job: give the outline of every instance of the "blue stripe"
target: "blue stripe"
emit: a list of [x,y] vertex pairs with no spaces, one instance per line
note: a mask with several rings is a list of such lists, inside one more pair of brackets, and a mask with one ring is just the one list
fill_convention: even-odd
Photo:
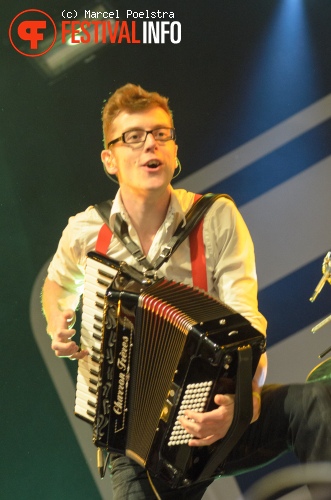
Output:
[[[309,301],[317,284],[322,277],[321,266],[325,255],[322,256],[303,267],[264,289],[259,294],[259,307],[261,311],[266,317],[268,321],[268,347],[286,338],[311,324],[316,323],[331,313],[331,291],[330,286],[327,282],[314,303]],[[325,348],[328,348],[331,343],[331,335],[326,340]],[[331,328],[327,326],[323,328],[324,333],[328,327],[330,332]]]
[[212,186],[208,191],[217,193],[224,192],[232,196],[236,202],[238,206],[242,205],[246,203],[284,182],[320,161],[331,154],[331,142],[329,139],[331,132],[331,119],[327,121],[280,148],[243,169],[229,177]]

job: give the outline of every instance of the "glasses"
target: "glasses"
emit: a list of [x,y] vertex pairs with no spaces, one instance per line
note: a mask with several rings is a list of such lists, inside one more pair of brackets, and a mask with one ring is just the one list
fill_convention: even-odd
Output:
[[145,142],[147,138],[147,135],[151,133],[156,141],[161,142],[165,142],[171,140],[175,140],[175,128],[160,127],[149,131],[139,129],[131,130],[125,132],[119,137],[113,140],[108,143],[107,148],[116,143],[122,141],[126,144],[141,144]]

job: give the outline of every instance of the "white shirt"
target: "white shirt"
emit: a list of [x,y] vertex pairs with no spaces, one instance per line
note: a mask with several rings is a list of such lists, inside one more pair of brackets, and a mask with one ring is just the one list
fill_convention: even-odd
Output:
[[[247,227],[235,204],[225,197],[216,200],[205,216],[203,223],[203,233],[207,270],[208,293],[217,298],[247,318],[256,329],[265,335],[266,329],[266,320],[258,310],[257,295],[257,282],[253,244]],[[48,278],[66,289],[67,295],[63,308],[76,308],[84,287],[84,271],[87,252],[95,250],[98,234],[103,222],[94,208],[89,206],[85,211],[70,218],[60,240],[58,248],[48,269]],[[172,189],[171,199],[166,217],[156,234],[147,256],[148,260],[153,263],[159,255],[160,251],[170,239],[180,222],[185,220],[185,215],[194,202],[194,194],[181,189],[176,190]],[[178,248],[168,261],[158,270],[158,276],[192,285],[189,239],[187,238]],[[137,269],[144,270],[114,234],[107,253],[113,259],[126,262]],[[122,203],[119,189],[113,203],[109,224],[113,231],[115,216],[119,211],[128,225],[130,238],[141,248],[138,236]]]

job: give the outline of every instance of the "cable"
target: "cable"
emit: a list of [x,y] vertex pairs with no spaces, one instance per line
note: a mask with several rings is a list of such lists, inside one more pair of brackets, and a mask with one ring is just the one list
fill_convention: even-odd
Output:
[[149,472],[147,471],[146,470],[147,474],[147,475],[149,482],[154,494],[155,494],[157,500],[162,500],[155,487],[150,476]]

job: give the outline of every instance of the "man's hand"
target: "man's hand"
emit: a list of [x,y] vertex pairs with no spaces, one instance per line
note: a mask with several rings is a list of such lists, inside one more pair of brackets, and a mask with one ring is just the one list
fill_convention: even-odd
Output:
[[68,310],[62,312],[58,319],[57,324],[52,331],[49,333],[52,339],[52,343],[51,346],[55,353],[56,357],[68,357],[73,360],[76,359],[81,359],[90,353],[86,350],[80,350],[79,346],[71,339],[75,334],[77,330],[70,328],[73,326],[75,318],[75,314],[73,310],[68,309]]
[[181,424],[186,430],[186,431],[194,436],[189,442],[189,446],[204,446],[212,444],[225,436],[231,425],[234,413],[234,396],[229,394],[225,395],[217,394],[214,399],[215,402],[219,407],[211,411],[203,413],[187,410],[185,413],[185,417],[180,417],[179,420]]
[[[187,410],[184,417],[180,417],[179,420],[181,424],[186,430],[190,434],[194,436],[189,442],[189,446],[207,446],[212,444],[225,436],[229,429],[233,420],[234,412],[234,395],[225,395],[219,394],[215,396],[214,401],[219,407],[214,410],[204,413]],[[260,412],[261,399],[258,392],[252,392],[253,404],[253,414],[251,424],[258,419]]]

